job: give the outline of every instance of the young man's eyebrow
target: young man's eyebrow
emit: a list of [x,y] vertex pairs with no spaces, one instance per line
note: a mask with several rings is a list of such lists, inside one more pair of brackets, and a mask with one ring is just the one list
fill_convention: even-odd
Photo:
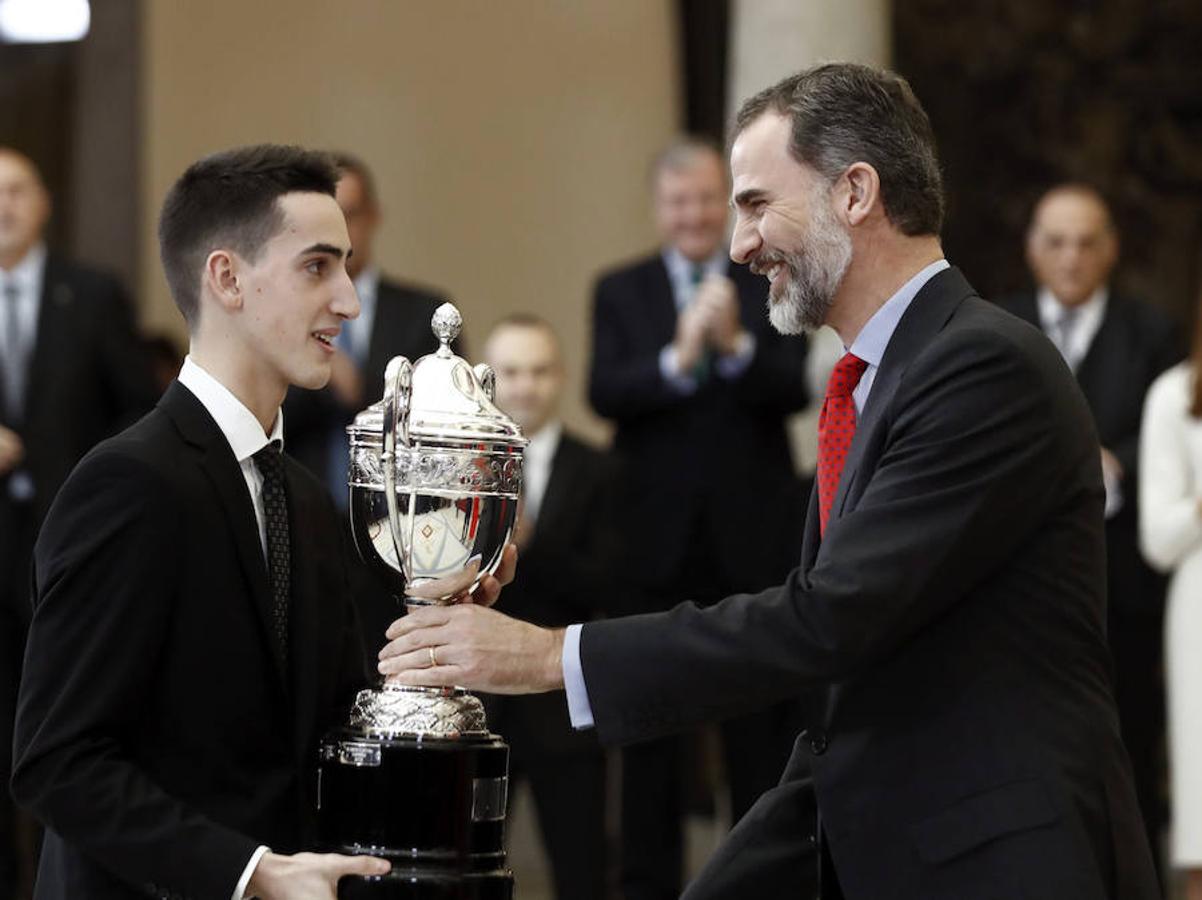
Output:
[[317,253],[329,255],[337,259],[342,259],[344,255],[349,258],[351,251],[346,251],[334,245],[320,242],[307,247],[298,254],[302,256]]

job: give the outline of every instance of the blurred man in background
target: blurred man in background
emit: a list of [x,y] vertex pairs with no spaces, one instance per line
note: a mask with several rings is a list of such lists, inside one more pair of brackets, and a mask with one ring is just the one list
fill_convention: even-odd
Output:
[[[54,496],[72,467],[93,445],[151,408],[158,395],[143,348],[135,332],[132,306],[115,279],[63,259],[48,251],[43,239],[51,208],[50,198],[35,163],[14,149],[0,146],[0,780],[0,897],[25,893],[33,860],[18,861],[13,809],[8,789],[15,697],[31,607],[29,583],[30,558],[36,534]],[[16,887],[20,869],[22,886]]]
[[[730,593],[760,589],[783,579],[794,563],[806,504],[792,467],[783,419],[807,402],[804,339],[776,334],[764,315],[768,282],[727,257],[728,183],[725,164],[715,146],[687,138],[670,145],[655,161],[652,176],[654,214],[663,245],[649,256],[603,275],[596,286],[590,399],[597,412],[616,423],[614,446],[625,466],[624,517],[630,547],[623,570],[643,590],[644,602],[626,613],[665,609],[684,599],[713,603]],[[677,898],[681,888],[681,741],[672,736],[623,750],[623,886],[627,900]],[[733,818],[736,822],[762,792],[775,784],[799,727],[791,703],[724,723],[723,739]]]
[[1159,831],[1164,822],[1160,763],[1165,718],[1162,673],[1163,580],[1142,560],[1137,543],[1137,502],[1138,438],[1145,394],[1155,377],[1184,357],[1184,345],[1171,319],[1156,307],[1113,292],[1109,282],[1119,256],[1119,239],[1108,206],[1098,190],[1081,184],[1062,184],[1046,192],[1035,207],[1027,237],[1026,254],[1036,288],[1001,302],[1004,307],[1041,328],[1061,352],[1086,396],[1097,427],[1106,495],[1105,503],[1109,610],[1108,637],[1115,664],[1115,687],[1124,740],[1132,760],[1137,790],[1152,848],[1159,848]]
[[[433,313],[447,295],[440,291],[394,280],[383,275],[375,263],[374,242],[383,217],[374,177],[365,162],[351,154],[333,154],[340,175],[336,199],[344,214],[353,250],[346,266],[360,300],[360,317],[347,323],[338,336],[329,385],[318,392],[292,387],[284,406],[289,451],[325,483],[341,512],[347,509],[348,440],[344,430],[358,412],[383,396],[383,375],[389,359],[401,354],[413,361],[438,348],[430,326]],[[347,542],[354,592],[359,607],[365,642],[371,654],[380,647],[385,630],[401,611],[396,600],[354,553],[348,531]],[[462,336],[454,348],[462,354]]]
[[[537,317],[521,314],[506,317],[493,329],[485,345],[484,359],[497,373],[497,405],[515,419],[530,442],[524,452],[523,497],[516,540],[521,556],[520,572],[506,592],[500,607],[516,617],[548,626],[564,626],[572,622],[597,618],[612,599],[620,565],[615,528],[615,480],[611,458],[566,430],[557,415],[565,378],[559,340],[549,325]],[[559,900],[599,900],[606,896],[605,809],[605,757],[594,735],[573,730],[561,696],[547,694],[528,696],[487,696],[490,728],[505,736],[511,747],[511,779],[525,779],[531,789]]]

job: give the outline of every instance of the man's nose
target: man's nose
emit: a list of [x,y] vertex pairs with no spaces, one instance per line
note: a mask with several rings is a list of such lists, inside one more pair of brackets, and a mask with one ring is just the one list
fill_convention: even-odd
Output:
[[362,308],[353,282],[348,273],[343,272],[340,285],[338,285],[332,309],[335,313],[347,319],[356,319]]
[[752,225],[740,216],[736,218],[735,226],[732,234],[730,252],[730,256],[733,261],[740,264],[748,262],[759,249],[761,242],[758,232]]

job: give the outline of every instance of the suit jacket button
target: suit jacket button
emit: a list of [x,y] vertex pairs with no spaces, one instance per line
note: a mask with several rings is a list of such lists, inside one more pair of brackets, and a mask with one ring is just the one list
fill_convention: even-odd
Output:
[[828,749],[829,741],[825,733],[821,732],[815,732],[811,734],[809,741],[809,747],[812,754],[816,756],[822,755]]

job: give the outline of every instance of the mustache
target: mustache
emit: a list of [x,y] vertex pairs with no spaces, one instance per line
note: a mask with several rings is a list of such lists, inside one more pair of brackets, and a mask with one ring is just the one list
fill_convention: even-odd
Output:
[[783,264],[791,268],[790,260],[786,255],[778,251],[764,251],[749,262],[749,268],[754,274],[761,275],[767,275],[768,271],[777,265]]

